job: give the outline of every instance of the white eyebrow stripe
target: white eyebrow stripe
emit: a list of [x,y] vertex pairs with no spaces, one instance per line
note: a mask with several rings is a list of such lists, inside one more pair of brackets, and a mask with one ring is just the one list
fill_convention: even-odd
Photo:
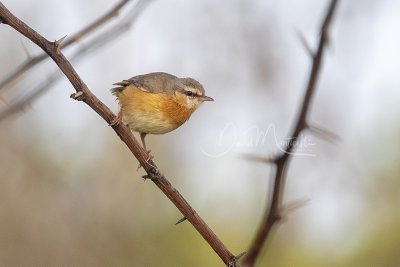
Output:
[[185,91],[189,91],[197,95],[201,96],[203,95],[201,91],[202,90],[196,89],[198,88],[189,87],[185,87],[184,89]]

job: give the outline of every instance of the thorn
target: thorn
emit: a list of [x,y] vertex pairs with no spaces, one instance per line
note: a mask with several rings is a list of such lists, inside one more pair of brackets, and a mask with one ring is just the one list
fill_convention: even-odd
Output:
[[325,140],[333,142],[337,142],[341,141],[341,138],[336,134],[330,131],[325,129],[318,126],[312,125],[307,124],[307,127],[311,132],[312,133],[318,137],[319,137]]
[[188,219],[185,217],[182,218],[175,223],[175,225],[177,225],[185,221],[186,220]]
[[60,39],[55,41],[55,46],[58,47],[59,47],[59,46],[64,40],[67,36],[66,34],[64,37],[60,38]]
[[84,92],[80,91],[79,92],[71,94],[70,97],[71,98],[75,100],[79,100],[78,101],[82,100],[83,93]]
[[297,210],[303,207],[307,204],[309,203],[310,199],[305,198],[301,199],[295,200],[287,204],[282,206],[281,211],[282,211],[281,218],[285,221],[287,221],[287,216],[288,218],[289,213],[292,213]]
[[32,58],[32,57],[28,49],[23,41],[24,40],[21,40],[21,44],[29,60],[30,59]]
[[270,157],[264,157],[255,155],[247,154],[241,154],[242,158],[253,161],[264,163],[268,163],[275,164],[277,160],[276,158]]
[[235,257],[236,260],[238,260],[244,256],[247,252],[245,251],[243,252],[242,252],[236,256]]
[[314,53],[310,46],[305,37],[300,30],[296,30],[296,33],[298,37],[299,38],[301,43],[307,52],[310,56],[312,58],[314,57]]

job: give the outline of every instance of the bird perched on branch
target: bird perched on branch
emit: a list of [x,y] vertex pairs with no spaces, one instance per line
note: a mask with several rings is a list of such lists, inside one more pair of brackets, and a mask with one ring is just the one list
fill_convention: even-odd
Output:
[[179,78],[170,74],[161,72],[156,72],[133,77],[114,84],[120,86],[110,90],[116,96],[121,108],[119,112],[110,125],[116,125],[122,122],[128,125],[131,130],[139,132],[143,146],[149,155],[149,159],[151,159],[150,150],[146,150],[145,137],[148,134],[164,134],[174,130],[180,126],[188,120],[193,112],[205,101],[214,101],[211,97],[205,96],[205,92],[203,86],[197,81],[191,78]]

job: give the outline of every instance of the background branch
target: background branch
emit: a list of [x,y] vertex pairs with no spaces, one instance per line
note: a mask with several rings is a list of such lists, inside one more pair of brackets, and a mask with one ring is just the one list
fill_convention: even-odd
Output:
[[[68,38],[63,42],[61,43],[60,47],[61,49],[66,48],[71,45],[78,41],[102,26],[107,22],[116,17],[121,9],[128,3],[132,0],[122,0],[110,10],[96,20]],[[23,74],[42,61],[47,58],[47,53],[42,53],[33,57],[29,57],[18,67],[13,71],[5,78],[0,82],[0,91],[6,88]]]
[[[151,179],[158,188],[166,195],[203,237],[214,250],[227,266],[238,266],[237,259],[225,246],[212,231],[196,212],[181,195],[160,172],[154,162],[147,159],[147,154],[136,140],[128,127],[122,124],[112,126],[115,131],[131,151],[145,170],[147,174],[146,178]],[[115,116],[109,108],[105,105],[91,92],[61,51],[59,46],[59,42],[50,42],[16,17],[0,2],[0,21],[9,25],[36,44],[50,56],[69,80],[77,92],[71,95],[72,98],[86,103],[109,124]]]
[[[320,29],[320,35],[318,47],[315,54],[311,54],[313,61],[308,83],[302,103],[292,131],[290,132],[287,145],[283,150],[286,152],[278,154],[273,160],[267,158],[264,162],[273,163],[275,168],[272,182],[273,186],[272,195],[272,199],[268,199],[267,208],[256,235],[243,261],[243,266],[254,266],[262,248],[274,225],[282,219],[282,200],[284,185],[286,178],[287,170],[289,161],[295,148],[295,144],[302,131],[308,127],[307,120],[307,116],[309,112],[313,95],[315,91],[316,85],[318,80],[322,62],[324,49],[328,41],[328,33],[334,12],[337,5],[338,0],[331,0],[324,20]],[[258,157],[257,161],[261,161]]]
[[[92,39],[85,45],[78,48],[70,58],[70,62],[76,63],[83,59],[86,56],[109,44],[121,35],[129,30],[147,5],[151,3],[151,0],[139,0],[136,5],[132,6],[131,8],[120,21],[108,29]],[[7,106],[4,110],[0,112],[0,122],[22,110],[46,92],[51,89],[54,84],[63,76],[59,69],[56,69],[48,78],[19,99]],[[105,18],[109,18],[111,14],[115,14],[127,1],[122,1],[111,11],[107,12],[99,21],[105,22]],[[94,25],[90,25],[75,35],[73,36],[83,36],[83,33],[87,33],[89,28],[93,30]],[[22,71],[19,75],[22,75],[26,71]],[[73,39],[78,37],[73,37],[65,41]],[[99,22],[93,23],[99,26]],[[59,47],[63,47],[63,43],[61,43]],[[47,57],[46,53],[42,54]]]

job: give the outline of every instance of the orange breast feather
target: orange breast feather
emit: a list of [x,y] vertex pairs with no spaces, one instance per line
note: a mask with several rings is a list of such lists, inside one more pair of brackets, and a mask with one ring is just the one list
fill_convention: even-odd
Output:
[[127,124],[132,130],[144,133],[157,134],[163,134],[171,131],[177,128],[190,118],[190,115],[193,113],[194,109],[189,109],[182,105],[182,100],[173,95],[170,96],[162,93],[156,94],[140,90],[131,84],[118,94],[118,99],[120,103],[123,116],[123,122]]

